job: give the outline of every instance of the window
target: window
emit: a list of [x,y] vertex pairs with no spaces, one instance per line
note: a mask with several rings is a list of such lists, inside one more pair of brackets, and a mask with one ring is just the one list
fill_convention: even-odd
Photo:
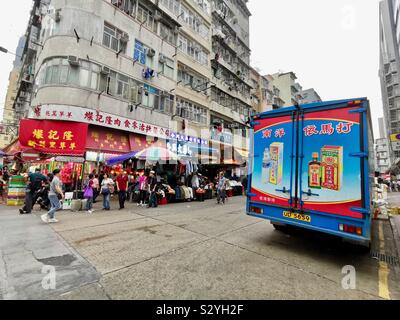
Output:
[[177,104],[177,115],[188,120],[196,122],[203,124],[207,124],[207,109],[203,107],[197,105],[191,102],[182,99],[181,98]]
[[103,45],[113,50],[113,51],[118,52],[121,50],[122,53],[126,53],[126,44],[120,41],[121,37],[122,37],[123,33],[122,31],[105,22],[104,26],[103,41]]
[[198,43],[187,39],[182,35],[179,35],[178,46],[180,51],[190,56],[195,60],[201,64],[204,65],[208,65],[208,55]]
[[209,34],[209,28],[205,25],[206,23],[203,18],[198,15],[194,13],[184,5],[181,5],[180,19],[194,31],[202,37],[206,39],[208,38]]
[[154,21],[154,19],[153,12],[145,7],[143,5],[139,4],[136,18],[148,28],[154,32],[156,32],[156,25]]
[[178,0],[161,0],[162,4],[170,10],[168,11],[170,11],[176,15],[179,15],[180,3],[180,1]]
[[[174,96],[169,93],[161,92],[157,89],[146,84],[140,83],[128,76],[112,71],[107,75],[101,74],[101,66],[89,61],[81,60],[79,67],[71,66],[66,58],[54,58],[46,61],[42,64],[36,78],[36,86],[61,84],[96,90],[103,91],[110,95],[132,102],[137,103],[142,102],[144,106],[166,113],[172,113],[174,102]],[[173,60],[166,58],[166,62],[164,65],[167,74],[173,76],[174,72]],[[144,87],[144,91],[143,96],[139,94],[139,87]]]
[[168,58],[160,55],[159,68],[159,73],[161,73],[165,76],[171,79],[174,79],[174,60]]
[[144,65],[146,64],[146,50],[144,44],[137,40],[135,42],[134,55],[134,59]]
[[176,38],[174,32],[171,27],[168,26],[163,23],[160,23],[160,36],[163,40],[168,42],[174,45],[176,42]]

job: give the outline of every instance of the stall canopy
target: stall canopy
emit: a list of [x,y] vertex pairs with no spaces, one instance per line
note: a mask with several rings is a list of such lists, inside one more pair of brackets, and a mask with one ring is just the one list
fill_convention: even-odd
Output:
[[114,165],[120,163],[121,163],[135,157],[137,153],[138,152],[133,152],[112,158],[106,161],[107,165]]
[[137,153],[135,157],[140,160],[157,161],[169,161],[178,160],[179,158],[177,154],[163,147],[154,146],[149,148],[148,148],[141,151]]
[[56,155],[83,155],[86,150],[86,140],[88,129],[88,124],[63,121],[52,121],[40,120],[22,119],[20,125],[19,141],[22,147],[32,149],[37,152],[45,154]]

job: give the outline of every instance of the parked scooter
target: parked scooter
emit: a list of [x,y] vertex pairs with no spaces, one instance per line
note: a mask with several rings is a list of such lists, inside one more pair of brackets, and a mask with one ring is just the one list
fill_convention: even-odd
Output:
[[36,192],[34,200],[34,204],[37,203],[39,204],[42,210],[46,210],[46,211],[50,210],[51,204],[48,196],[50,188],[49,185],[44,185]]

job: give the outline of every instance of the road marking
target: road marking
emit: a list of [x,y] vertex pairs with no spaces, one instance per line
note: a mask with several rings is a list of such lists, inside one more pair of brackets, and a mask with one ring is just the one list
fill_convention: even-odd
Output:
[[[389,269],[387,263],[383,262],[379,262],[379,269],[378,273],[379,285],[379,296],[384,299],[389,300],[391,299],[390,296],[389,288],[388,283],[388,278],[390,270]],[[383,229],[383,225],[382,221],[379,221],[379,232],[380,252],[381,254],[385,254],[385,245]]]

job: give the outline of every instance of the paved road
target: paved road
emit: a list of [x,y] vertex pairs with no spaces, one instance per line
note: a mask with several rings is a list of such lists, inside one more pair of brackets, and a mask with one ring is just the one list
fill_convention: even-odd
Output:
[[[81,269],[86,271],[85,276],[68,288],[62,286],[50,297],[54,299],[298,299],[400,299],[398,267],[380,262],[367,254],[358,252],[354,246],[344,244],[336,238],[315,233],[293,231],[286,233],[275,231],[269,222],[246,216],[244,212],[244,198],[233,198],[224,206],[217,206],[214,202],[174,204],[153,209],[138,208],[132,205],[126,210],[109,212],[97,211],[91,215],[84,213],[61,213],[58,217],[61,223],[43,227],[39,219],[39,213],[30,217],[21,217],[4,208],[0,208],[0,222],[4,227],[8,218],[12,220],[10,227],[28,223],[24,228],[36,228],[38,233],[52,231],[56,240],[80,262],[76,269],[78,278]],[[392,233],[389,221],[377,221],[374,225],[374,238],[373,251],[385,253],[389,256],[395,253]],[[354,266],[356,271],[356,290],[346,290],[342,289],[342,268],[347,265]],[[0,242],[4,261],[8,256],[6,250],[19,247],[19,241],[11,242],[1,237]],[[15,285],[19,280],[18,275],[9,274],[9,270],[2,275]],[[43,296],[42,289],[37,286],[37,297]],[[25,298],[24,294],[15,296]]]

